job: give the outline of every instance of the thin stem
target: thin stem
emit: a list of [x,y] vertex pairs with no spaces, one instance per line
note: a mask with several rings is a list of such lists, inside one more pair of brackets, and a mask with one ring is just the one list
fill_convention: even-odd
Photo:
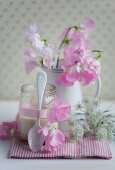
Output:
[[[61,43],[59,46],[59,48],[60,50],[68,34],[72,28],[73,27],[69,27]],[[56,66],[57,69],[59,65],[59,57],[58,55]]]
[[[74,28],[75,30],[79,30],[81,28],[78,26],[73,26],[69,27],[60,45],[59,44],[59,48],[60,50],[67,36],[70,31],[70,30]],[[59,55],[58,57],[56,65],[56,68],[58,68],[59,64]]]
[[98,52],[99,53],[104,51],[98,50],[94,50],[91,52]]
[[61,43],[59,46],[59,48],[60,50],[62,46],[69,32],[72,28],[73,27],[69,27]]

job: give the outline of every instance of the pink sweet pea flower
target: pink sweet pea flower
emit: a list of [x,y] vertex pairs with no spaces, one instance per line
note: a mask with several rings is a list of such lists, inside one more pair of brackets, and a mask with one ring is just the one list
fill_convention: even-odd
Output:
[[23,59],[24,59],[25,69],[26,73],[29,73],[38,66],[37,57],[35,52],[33,51],[35,50],[30,49],[32,50],[29,50],[25,51]]
[[71,111],[71,107],[64,102],[63,102],[58,99],[54,99],[56,100],[53,100],[51,104],[51,108],[48,112],[48,119],[50,123],[59,122],[60,121],[67,120],[69,118]]
[[[69,41],[67,44],[65,42],[64,47],[68,46],[66,47],[70,46],[78,48],[80,48],[84,42],[85,41],[86,41],[84,38],[84,37],[79,30],[75,30],[75,28],[73,28],[68,32],[68,30],[69,29],[65,30],[64,37],[63,34],[61,36],[63,39],[66,34],[66,38],[65,39]],[[67,35],[67,31],[68,33]]]
[[80,26],[77,30],[73,27],[71,27],[70,31],[69,28],[66,28],[62,34],[61,33],[60,39],[63,40],[66,36],[66,39],[70,40],[69,46],[70,44],[79,46],[82,42],[80,42],[86,40],[93,29],[95,25],[94,21],[92,19],[88,19],[85,24],[80,25]]
[[78,31],[74,31],[74,33],[71,38],[71,41],[70,46],[71,46],[77,49],[79,48],[83,48],[86,42],[87,42],[84,38],[82,34]]
[[55,129],[53,128],[49,130],[48,133],[48,134],[45,140],[45,144],[42,149],[44,151],[49,152],[53,152],[57,151],[58,147],[62,145],[63,143],[64,145],[65,139],[65,135],[63,134],[64,133],[59,130],[60,129]]
[[17,129],[18,127],[17,122],[15,121],[11,122],[4,122],[2,123],[3,127],[8,127],[11,131],[13,129]]
[[81,30],[80,28],[81,33],[83,33],[85,39],[87,39],[89,35],[92,31],[95,25],[95,23],[92,19],[88,19],[84,25],[81,25]]
[[49,122],[48,125],[45,126],[38,130],[39,134],[40,132],[44,138],[48,135],[48,132],[51,128],[51,124]]
[[81,82],[81,84],[86,85],[90,84],[91,82],[96,81],[94,80],[98,77],[97,76],[94,72],[90,72],[83,70],[79,72],[77,71],[69,73],[71,72],[63,73],[62,73],[57,80],[57,84],[60,85],[58,84],[62,84],[66,86],[71,86],[77,81]]
[[38,32],[38,30],[37,25],[34,23],[30,24],[27,28],[26,33],[27,38],[30,40],[34,37],[32,36]]
[[68,72],[65,72],[61,74],[60,75],[57,79],[56,82],[59,86],[61,84],[67,86],[72,86],[77,79],[77,77],[78,73],[76,71],[72,72],[70,71],[66,71]]
[[76,63],[81,61],[81,59],[82,61],[84,57],[85,57],[82,49],[78,48],[78,49],[71,47],[66,47],[64,51],[64,60],[62,60],[62,62],[60,64],[62,69],[67,70],[71,67],[75,65]]
[[70,82],[67,80],[68,72],[65,72],[61,74],[60,75],[57,79],[56,82],[57,85],[59,85],[71,86],[75,83],[74,82]]
[[17,129],[17,122],[15,121],[13,122],[3,122],[0,126],[0,139],[3,140],[9,139],[9,138],[11,135],[11,131]]
[[78,60],[76,60],[75,62],[74,57],[72,61],[68,60],[63,61],[62,65],[62,69],[63,68],[65,72],[61,73],[56,82],[58,85],[61,84],[65,85],[66,86],[71,86],[77,81],[81,82],[81,84],[86,85],[90,84],[90,83],[95,81],[97,77],[100,73],[100,62],[94,58],[88,57],[82,57],[81,60],[78,56]]
[[85,59],[84,62],[84,69],[90,72],[93,72],[98,75],[100,74],[100,68],[101,70],[100,65],[100,61],[94,58],[89,57]]
[[9,128],[2,125],[0,125],[0,139],[3,140],[8,139],[10,135],[10,133]]
[[[61,68],[65,71],[58,77],[58,78],[56,82],[58,85],[61,84],[65,85],[66,86],[71,86],[75,83],[74,82],[78,81],[85,85],[86,85],[92,82],[96,79],[100,72],[100,62],[94,58],[91,57],[92,53],[91,47],[90,46],[88,42],[83,35],[82,33],[81,35],[81,30],[73,33],[71,37],[71,43],[67,46],[64,47],[64,58],[60,63]],[[94,25],[93,21],[89,20],[88,20],[83,28],[84,28],[85,32],[87,29],[87,32],[92,30]]]
[[56,149],[65,142],[65,135],[58,129],[56,125],[52,124],[49,123],[47,126],[41,128],[38,132],[41,133],[41,134],[45,141],[45,145],[43,146],[42,146],[41,150],[44,151],[50,152],[58,150]]
[[97,76],[95,73],[86,71],[84,71],[84,70],[80,72],[77,80],[80,82],[81,82],[82,85],[87,85],[94,81],[96,81],[94,80],[98,77]]

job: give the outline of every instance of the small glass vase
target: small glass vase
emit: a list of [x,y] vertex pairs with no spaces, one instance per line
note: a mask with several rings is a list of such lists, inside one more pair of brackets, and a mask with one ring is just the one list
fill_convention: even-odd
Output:
[[[28,133],[30,129],[31,128],[33,127],[37,118],[38,114],[38,105],[37,103],[38,99],[37,92],[37,88],[36,84],[26,84],[21,87],[21,91],[20,102],[19,107],[18,120],[19,131],[21,139],[27,140]],[[42,109],[40,117],[40,125],[43,126],[47,125],[48,122],[47,117],[47,111],[49,107],[50,102],[56,98],[56,89],[54,85],[48,84],[47,83],[43,98],[42,107]]]

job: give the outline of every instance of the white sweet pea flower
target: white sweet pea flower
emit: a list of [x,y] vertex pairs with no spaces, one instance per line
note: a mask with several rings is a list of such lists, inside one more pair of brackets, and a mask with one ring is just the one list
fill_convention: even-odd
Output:
[[29,27],[28,27],[26,32],[27,38],[27,40],[31,43],[34,48],[37,48],[41,50],[44,46],[45,44],[43,40],[41,40],[40,35],[39,35],[37,26],[34,22],[33,24],[29,25]]
[[55,55],[58,54],[59,50],[55,45],[49,44],[45,46],[44,47],[42,51],[42,52],[44,56],[44,58],[48,58],[46,59],[51,58],[53,57],[53,59]]
[[33,38],[32,45],[37,48],[41,50],[43,49],[41,48],[43,48],[45,44],[43,40],[40,39],[40,35],[37,33],[33,35]]
[[47,45],[46,45],[42,48],[41,53],[43,57],[44,62],[45,63],[43,64],[49,68],[51,68],[54,64],[55,66],[55,60],[56,60],[58,56],[59,50],[55,45],[49,44]]

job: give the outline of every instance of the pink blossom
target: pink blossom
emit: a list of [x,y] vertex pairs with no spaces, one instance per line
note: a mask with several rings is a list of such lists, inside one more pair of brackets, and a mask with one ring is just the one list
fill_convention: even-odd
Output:
[[11,135],[11,131],[17,129],[17,122],[13,121],[15,122],[3,122],[0,126],[0,139],[3,140],[8,139]]
[[100,71],[100,61],[94,58],[88,57],[88,59],[87,57],[85,61],[84,59],[84,69],[90,72],[94,72],[95,74],[99,75]]
[[60,64],[62,69],[64,69],[64,71],[72,66],[73,66],[78,62],[83,62],[83,60],[87,57],[91,56],[92,53],[91,48],[87,42],[87,41],[82,42],[84,43],[79,44],[79,49],[78,46],[72,46],[74,45],[68,46],[67,45],[64,49],[64,58],[61,62]]
[[[71,28],[71,29],[68,33],[67,35],[68,28],[67,31],[66,29],[64,34],[67,34],[65,40],[69,40],[69,43],[68,44],[64,44],[64,47],[68,46],[66,47],[70,46],[78,48],[80,48],[84,42],[85,41],[86,41],[83,36],[80,32],[81,31],[74,29],[76,28]],[[63,35],[62,37],[64,38]]]
[[48,118],[49,122],[54,123],[52,122],[57,122],[61,121],[66,120],[69,118],[71,110],[71,107],[64,102],[63,102],[58,99],[54,99],[56,100],[53,100],[51,104],[51,108],[48,112]]
[[79,31],[75,30],[73,35],[71,37],[71,43],[69,45],[77,49],[79,48],[83,48],[86,42],[87,42],[84,38],[83,36]]
[[57,80],[57,84],[62,84],[66,86],[71,86],[77,81],[81,82],[81,84],[86,85],[87,85],[93,81],[96,81],[94,80],[98,77],[97,76],[94,72],[90,72],[83,70],[79,72],[77,70],[73,72],[68,71],[70,72],[62,73]]
[[50,123],[46,126],[41,128],[38,132],[40,132],[42,136],[45,140],[45,145],[41,147],[43,148],[40,150],[50,152],[58,150],[56,149],[65,142],[65,136],[54,124],[50,124]]
[[85,23],[86,24],[79,25],[81,26],[77,29],[74,28],[76,27],[71,27],[71,30],[70,28],[66,28],[62,34],[61,33],[60,39],[63,40],[66,36],[66,39],[70,40],[69,46],[70,44],[74,45],[77,45],[79,49],[79,45],[83,43],[82,42],[86,40],[93,29],[95,25],[94,21],[92,19],[88,19]]
[[0,125],[0,139],[3,140],[8,139],[10,135],[10,133],[9,128],[2,125]]
[[61,64],[61,68],[65,70],[67,69],[67,70],[71,67],[75,65],[76,63],[81,61],[84,57],[84,54],[82,49],[78,48],[78,49],[71,47],[66,47],[64,51],[64,60],[62,60]]
[[[94,58],[89,57],[85,57],[81,55],[81,56],[75,52],[75,54],[74,55],[73,51],[70,50],[67,55],[67,57],[62,63],[62,67],[64,70],[65,71],[61,74],[60,75],[57,80],[57,84],[62,84],[66,86],[71,86],[75,83],[74,82],[78,81],[82,83],[84,85],[90,84],[91,82],[95,81],[97,77],[100,73],[100,61],[99,61]],[[71,53],[72,52],[72,56]],[[70,56],[70,60],[69,58]]]
[[65,71],[67,72],[64,72],[61,74],[60,75],[57,79],[56,82],[59,86],[60,84],[66,86],[72,86],[77,79],[76,76],[77,76],[77,72]]
[[58,78],[56,82],[58,83],[56,84],[62,84],[66,86],[70,86],[72,85],[77,81],[81,82],[81,84],[86,85],[90,84],[91,82],[95,81],[100,72],[100,62],[95,59],[91,58],[85,58],[85,59],[80,61],[68,68],[69,70],[62,73]]
[[12,130],[13,129],[17,129],[18,127],[17,122],[15,121],[11,122],[4,122],[2,123],[4,127],[7,127]]
[[38,30],[37,25],[34,23],[30,24],[27,28],[26,33],[28,39],[30,40],[34,37],[32,36],[38,32]]
[[77,75],[79,75],[77,79],[77,81],[81,82],[83,85],[87,85],[94,81],[96,81],[94,80],[98,77],[97,76],[95,73],[86,71],[82,70],[84,71],[82,71]]
[[29,73],[38,66],[37,57],[35,52],[33,51],[35,50],[30,49],[32,50],[29,50],[25,51],[23,59],[24,59],[25,69],[26,73]]
[[48,132],[48,134],[45,140],[45,145],[44,145],[42,150],[48,152],[53,152],[57,151],[58,147],[62,145],[63,143],[64,145],[65,139],[65,135],[58,129],[50,129]]
[[49,122],[48,125],[45,126],[38,130],[38,132],[42,134],[42,136],[46,137],[48,134],[48,132],[51,128],[51,124]]
[[89,35],[92,31],[95,25],[95,23],[92,19],[88,19],[84,25],[81,25],[81,30],[80,28],[81,33],[83,33],[84,38],[87,39]]

